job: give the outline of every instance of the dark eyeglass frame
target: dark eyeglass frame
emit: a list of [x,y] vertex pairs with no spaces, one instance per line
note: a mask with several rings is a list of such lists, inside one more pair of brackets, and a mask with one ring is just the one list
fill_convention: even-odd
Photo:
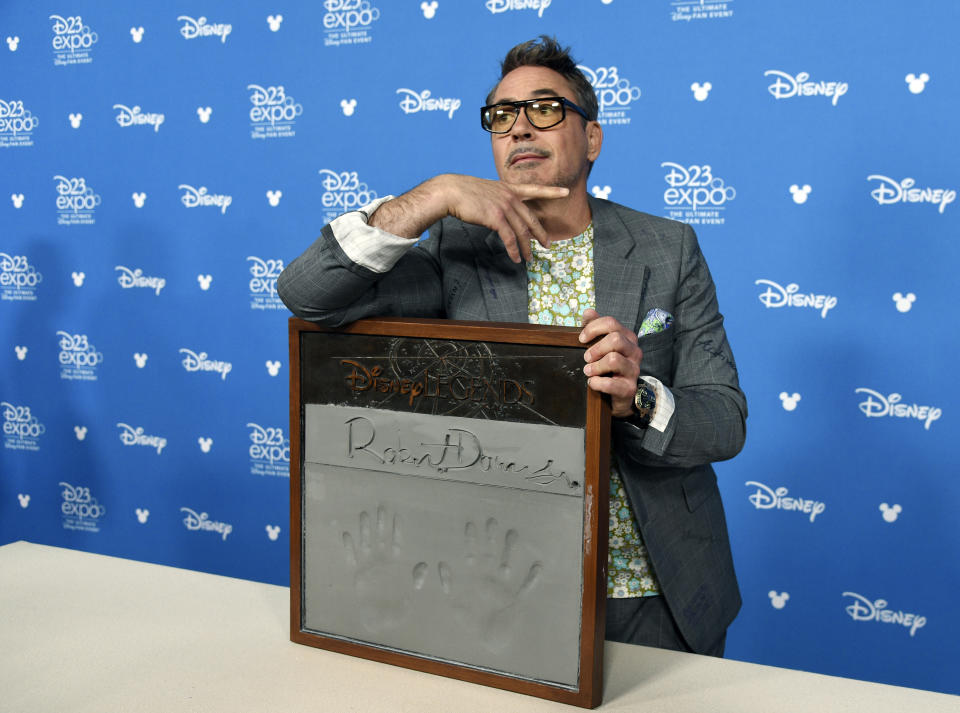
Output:
[[[569,107],[588,121],[590,120],[585,110],[565,97],[542,97],[517,101],[503,101],[481,107],[481,127],[490,133],[499,134],[509,133],[513,128],[522,108],[527,120],[536,129],[547,129],[562,123],[566,116],[566,107]],[[559,120],[547,126],[537,126],[529,114],[529,107],[544,102],[559,102],[561,111]],[[496,131],[489,127],[487,121],[488,112],[498,106],[512,106],[517,110],[512,123],[505,130]]]

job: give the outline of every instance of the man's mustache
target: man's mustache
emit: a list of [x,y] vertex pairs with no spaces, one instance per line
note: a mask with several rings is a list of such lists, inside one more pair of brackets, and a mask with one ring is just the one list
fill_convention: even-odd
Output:
[[505,164],[508,168],[512,164],[515,157],[522,154],[532,154],[541,157],[546,158],[551,155],[549,151],[535,146],[519,146],[511,151],[506,158]]

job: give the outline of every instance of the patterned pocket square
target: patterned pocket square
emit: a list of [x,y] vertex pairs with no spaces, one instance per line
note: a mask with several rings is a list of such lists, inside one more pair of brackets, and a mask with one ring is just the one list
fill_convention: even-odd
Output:
[[673,321],[673,317],[670,313],[658,308],[652,308],[646,315],[642,322],[638,333],[638,337],[642,337],[651,334],[662,332],[672,326]]

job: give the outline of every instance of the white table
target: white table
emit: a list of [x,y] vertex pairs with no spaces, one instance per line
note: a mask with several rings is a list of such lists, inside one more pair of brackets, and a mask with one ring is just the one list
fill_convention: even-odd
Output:
[[[287,588],[22,542],[0,547],[0,713],[111,713],[115,711],[223,711],[227,713],[324,711],[492,712],[578,710],[561,704],[341,655],[289,642],[289,594]],[[670,713],[761,713],[841,711],[880,713],[960,712],[959,697],[642,647],[607,643],[605,651],[605,690],[602,711],[666,711]]]

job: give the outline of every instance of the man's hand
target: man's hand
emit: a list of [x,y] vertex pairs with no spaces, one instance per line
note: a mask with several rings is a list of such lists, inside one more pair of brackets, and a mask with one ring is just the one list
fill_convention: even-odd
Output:
[[596,391],[609,394],[611,398],[611,412],[614,417],[624,418],[632,414],[643,351],[638,346],[638,336],[611,317],[601,317],[597,311],[588,308],[583,314],[583,328],[578,338],[583,344],[600,337],[598,342],[585,351],[584,358],[587,363],[583,371],[588,377],[588,386]]
[[503,242],[509,256],[517,264],[522,258],[528,261],[532,259],[530,240],[536,240],[546,247],[548,243],[547,234],[539,220],[525,202],[531,200],[564,198],[570,193],[567,188],[529,184],[512,184],[460,175],[448,175],[437,178],[446,180],[448,213],[464,222],[483,225],[497,232]]
[[568,188],[530,184],[512,184],[462,175],[445,174],[432,178],[408,192],[380,206],[371,216],[370,224],[393,234],[411,238],[417,237],[432,224],[449,214],[465,222],[485,226],[498,233],[511,259],[518,264],[522,258],[531,261],[530,240],[536,240],[546,246],[547,235],[540,221],[525,201],[548,200],[566,197],[570,193]]

